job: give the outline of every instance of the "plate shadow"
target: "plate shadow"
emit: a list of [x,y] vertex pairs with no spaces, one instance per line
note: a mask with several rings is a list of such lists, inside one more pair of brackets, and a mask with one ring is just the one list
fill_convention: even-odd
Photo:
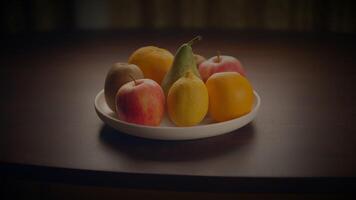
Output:
[[179,141],[169,141],[155,140],[136,137],[119,132],[107,125],[103,125],[100,131],[99,138],[102,143],[115,151],[125,154],[136,159],[144,160],[167,161],[179,161],[200,160],[213,158],[244,147],[253,141],[255,132],[253,122],[233,132],[218,136],[203,139]]

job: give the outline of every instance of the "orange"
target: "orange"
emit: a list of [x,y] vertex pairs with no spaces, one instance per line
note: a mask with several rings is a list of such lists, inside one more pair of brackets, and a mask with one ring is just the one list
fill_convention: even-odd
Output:
[[133,52],[128,61],[128,63],[137,65],[142,71],[144,75],[145,78],[152,79],[158,83],[161,84],[162,81],[165,75],[169,70],[173,62],[174,57],[168,50],[160,48],[153,46],[146,46],[140,48]]
[[211,118],[216,121],[219,122],[230,120],[241,116],[246,114],[250,112],[252,108],[254,100],[253,89],[251,85],[247,79],[236,72],[221,72],[213,74],[207,81],[206,84],[208,90],[209,98],[209,113]]

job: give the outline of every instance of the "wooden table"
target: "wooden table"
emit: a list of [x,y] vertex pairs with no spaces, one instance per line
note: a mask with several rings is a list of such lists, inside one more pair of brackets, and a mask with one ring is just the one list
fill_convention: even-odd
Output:
[[[149,188],[197,191],[244,191],[310,192],[351,191],[355,189],[356,162],[356,82],[355,37],[351,35],[336,35],[238,32],[87,32],[46,34],[4,37],[1,58],[1,108],[0,158],[1,176],[6,179],[16,178],[70,183],[118,186],[134,188]],[[157,141],[137,138],[120,133],[105,125],[97,116],[94,109],[94,97],[103,87],[106,72],[114,62],[125,62],[130,54],[137,48],[146,45],[156,45],[174,52],[182,42],[187,41],[197,34],[201,34],[204,40],[193,47],[195,52],[210,57],[218,50],[225,54],[236,56],[241,60],[255,89],[261,95],[262,103],[258,116],[252,123],[241,129],[231,133],[207,139],[188,141]]]

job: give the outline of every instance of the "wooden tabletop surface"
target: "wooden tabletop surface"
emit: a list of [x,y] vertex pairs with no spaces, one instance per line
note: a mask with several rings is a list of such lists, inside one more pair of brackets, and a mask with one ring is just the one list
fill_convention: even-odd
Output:
[[[351,180],[352,184],[356,175],[356,53],[355,40],[352,35],[335,35],[233,32],[86,32],[66,34],[46,34],[10,37],[3,41],[1,60],[1,104],[0,159],[2,171],[13,175],[58,179],[83,180],[95,182],[106,182],[137,186],[152,185],[159,187],[170,184],[177,188],[197,188],[205,189],[228,187],[232,190],[251,181],[262,186],[277,182],[303,180],[330,184],[334,179],[339,187]],[[105,125],[97,116],[94,109],[94,98],[103,87],[106,72],[114,62],[125,62],[135,49],[145,45],[155,45],[175,52],[179,45],[195,36],[200,33],[204,39],[193,47],[194,51],[208,57],[213,56],[218,49],[223,54],[236,56],[244,65],[249,79],[261,97],[261,108],[255,120],[243,128],[228,134],[206,139],[187,141],[157,141],[138,138],[120,133]]]

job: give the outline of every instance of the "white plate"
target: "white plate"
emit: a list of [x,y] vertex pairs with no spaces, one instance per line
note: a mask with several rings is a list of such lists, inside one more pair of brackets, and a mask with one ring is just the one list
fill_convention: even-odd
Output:
[[255,101],[251,112],[241,117],[231,120],[223,122],[214,123],[208,118],[206,118],[198,125],[190,127],[177,127],[171,123],[168,117],[164,117],[161,123],[158,127],[139,125],[122,121],[117,118],[114,112],[110,109],[106,103],[104,95],[104,89],[97,94],[95,101],[95,109],[97,114],[102,121],[106,123],[110,126],[119,131],[127,134],[145,138],[153,139],[166,140],[187,140],[203,138],[215,136],[227,133],[240,128],[244,126],[250,122],[254,119],[256,115],[260,105],[260,98],[256,91],[254,91]]

